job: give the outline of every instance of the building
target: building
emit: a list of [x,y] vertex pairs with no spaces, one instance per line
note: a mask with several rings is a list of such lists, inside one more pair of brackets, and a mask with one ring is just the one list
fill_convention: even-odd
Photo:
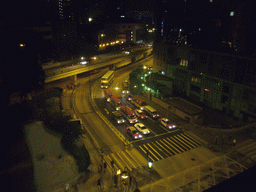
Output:
[[[252,9],[247,4],[237,0],[233,5],[228,1],[212,1],[200,1],[201,3],[195,4],[190,1],[164,1],[163,6],[159,8],[162,14],[158,15],[157,22],[158,30],[154,45],[153,67],[154,71],[163,74],[172,79],[172,92],[178,96],[187,98],[199,105],[226,112],[226,113],[246,122],[256,120],[256,71],[255,73],[256,60],[253,56],[253,52],[255,43],[252,32],[254,29],[250,27],[254,20],[251,13]],[[169,3],[172,3],[171,8],[167,10]],[[210,16],[206,13],[215,13]]]

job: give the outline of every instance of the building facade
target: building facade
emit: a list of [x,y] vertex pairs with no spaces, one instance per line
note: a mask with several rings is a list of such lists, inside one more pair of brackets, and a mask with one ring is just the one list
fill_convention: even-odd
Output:
[[206,106],[215,109],[226,112],[244,121],[251,121],[256,120],[256,73],[255,69],[256,63],[256,59],[254,58],[223,53],[219,52],[196,49],[186,46],[177,45],[157,44],[154,48],[153,65],[154,71],[164,74],[172,79],[173,89],[172,91],[178,95],[184,96],[189,98],[197,104]]

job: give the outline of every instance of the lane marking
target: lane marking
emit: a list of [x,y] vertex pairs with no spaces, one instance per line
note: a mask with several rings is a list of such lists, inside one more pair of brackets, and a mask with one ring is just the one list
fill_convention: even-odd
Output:
[[181,144],[185,146],[186,149],[187,147],[187,150],[193,149],[189,146],[183,141],[179,138],[175,136],[173,137],[178,140],[178,142],[179,140]]
[[186,142],[186,141],[189,142],[188,145],[191,145],[192,148],[196,148],[198,146],[196,146],[192,143],[187,140],[180,135],[177,135],[178,137]]
[[150,148],[154,149],[152,150],[156,152],[154,153],[156,153],[163,159],[165,158],[157,152],[150,144],[148,144]]
[[[147,155],[147,153],[143,148],[142,146],[139,146],[143,152]],[[148,156],[153,162],[155,162],[154,157],[153,159],[149,153]]]
[[[172,155],[170,152],[166,150],[166,148],[163,147],[158,141],[155,141],[157,143],[157,145],[159,145],[162,148],[161,150],[167,157],[171,155],[168,155],[165,153],[165,151],[168,153]],[[162,149],[164,149],[162,150]],[[164,150],[164,151],[163,151]]]
[[174,151],[169,147],[171,146],[166,145],[163,141],[160,140],[160,142],[172,151],[175,155],[179,153],[176,152]]
[[162,139],[166,142],[173,148],[178,152],[177,154],[181,153],[183,151],[179,151],[175,146],[165,139]]
[[178,144],[174,142],[171,138],[167,138],[167,140],[168,140],[174,144],[176,146],[183,152],[186,150],[182,149],[179,145],[178,147]]
[[[155,159],[160,160],[159,158],[155,156],[155,154],[150,151],[147,147],[148,146],[144,146],[147,150],[148,152],[152,154],[155,158]],[[151,160],[152,160],[152,159],[151,158]]]
[[185,134],[180,134],[185,136],[184,137],[188,138],[188,140],[189,140],[193,143],[198,146],[201,146],[201,144],[193,140],[191,137],[184,133]]

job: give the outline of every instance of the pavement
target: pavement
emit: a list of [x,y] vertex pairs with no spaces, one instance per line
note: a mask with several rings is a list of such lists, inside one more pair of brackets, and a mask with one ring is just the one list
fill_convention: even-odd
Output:
[[[187,183],[194,181],[193,175],[195,171],[194,169],[186,166],[187,164],[191,164],[191,159],[187,158],[186,153],[182,153],[154,163],[154,168],[150,169],[146,166],[140,168],[135,170],[130,173],[133,178],[135,178],[130,187],[131,191],[135,190],[137,184],[141,192],[172,191],[184,184],[184,178],[185,173],[190,175],[191,181],[188,179]],[[201,141],[203,145],[200,149],[200,152],[195,149],[188,151],[189,153],[200,154],[204,149],[204,153],[207,157],[206,161],[213,159],[219,159],[226,151],[234,150],[233,139],[236,139],[236,146],[248,140],[248,138],[245,133],[232,131],[226,133],[216,130],[209,129],[208,127],[189,124],[173,114],[168,114],[170,118],[174,118],[179,127],[181,128],[193,137]],[[90,167],[91,172],[83,176],[77,183],[77,190],[73,187],[65,191],[75,191],[94,192],[102,191],[106,192],[129,191],[127,186],[123,185],[119,176],[117,187],[114,187],[114,182],[112,172],[109,167],[101,169],[101,155],[95,148],[87,135],[86,134],[83,141],[90,154],[92,163]],[[70,99],[72,94],[72,90],[64,90],[61,99],[63,110],[68,111],[68,113],[73,113],[70,105]],[[183,168],[182,166],[183,171],[176,171],[176,164],[170,165],[170,158],[172,158],[171,162],[180,161],[174,158],[184,159]],[[163,108],[147,98],[142,96],[147,102],[151,106],[157,110],[163,110]],[[166,171],[166,167],[172,166],[170,173]],[[195,162],[195,167],[199,166],[201,162]],[[102,185],[96,185],[99,178]],[[209,153],[209,148],[215,154]]]

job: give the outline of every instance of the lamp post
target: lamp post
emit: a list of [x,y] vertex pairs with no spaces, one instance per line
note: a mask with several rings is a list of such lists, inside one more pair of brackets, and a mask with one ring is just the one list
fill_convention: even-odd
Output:
[[140,192],[139,188],[138,190],[138,185],[136,180],[135,177],[131,176],[130,173],[130,172],[127,167],[125,167],[123,172],[122,173],[121,177],[124,185],[126,185],[124,186],[128,185],[128,192],[131,192],[131,185],[133,180],[135,183],[136,188],[135,189],[133,192]]

